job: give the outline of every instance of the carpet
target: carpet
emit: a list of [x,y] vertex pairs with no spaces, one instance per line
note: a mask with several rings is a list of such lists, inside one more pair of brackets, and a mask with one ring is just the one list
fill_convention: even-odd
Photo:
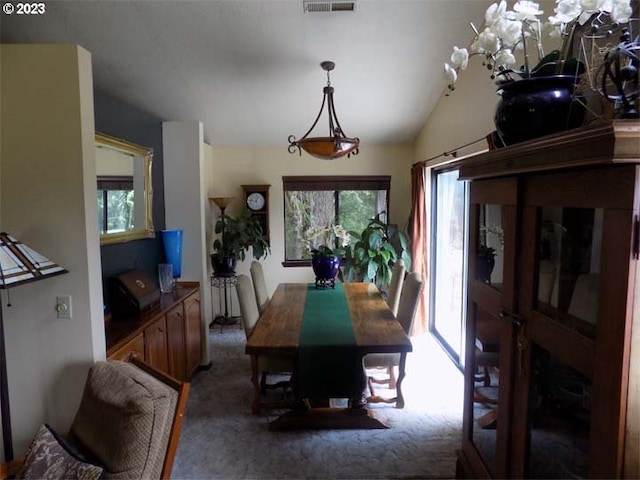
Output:
[[[414,353],[409,354],[404,392],[407,404],[404,410],[395,409],[393,405],[375,404],[376,416],[391,428],[384,430],[345,430],[321,431],[269,432],[268,425],[280,412],[270,412],[259,415],[251,415],[252,390],[249,358],[244,352],[245,337],[238,325],[211,330],[209,335],[213,364],[211,369],[197,373],[192,379],[190,395],[172,474],[177,479],[409,479],[455,478],[455,451],[461,444],[462,377],[431,339],[421,343],[414,340]],[[386,394],[382,387],[377,393]]]

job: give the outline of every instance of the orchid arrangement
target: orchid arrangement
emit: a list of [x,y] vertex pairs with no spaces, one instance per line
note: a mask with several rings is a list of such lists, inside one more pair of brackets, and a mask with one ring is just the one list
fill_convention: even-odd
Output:
[[313,228],[309,230],[305,233],[305,237],[302,241],[306,251],[309,255],[322,257],[337,256],[342,257],[345,252],[345,248],[349,245],[350,239],[350,235],[345,228],[338,224],[329,225],[329,226]]
[[[613,23],[627,23],[632,13],[631,0],[557,0],[553,15],[548,17],[546,23],[542,24],[541,17],[544,13],[536,2],[525,0],[515,1],[512,11],[508,9],[506,0],[491,4],[486,10],[483,28],[479,30],[471,23],[475,36],[468,48],[454,47],[450,60],[444,67],[449,90],[454,91],[459,72],[467,68],[470,57],[478,55],[484,58],[483,62],[491,72],[491,80],[500,77],[504,81],[514,81],[518,78],[524,78],[557,74],[581,74],[584,68],[577,59],[568,57],[575,30],[578,25],[582,26],[595,17],[607,14]],[[563,46],[561,50],[556,50],[545,55],[542,45],[542,31],[547,31],[549,35],[562,38]],[[519,68],[514,68],[517,62],[516,54],[523,56],[523,65]],[[536,63],[533,67],[531,57],[535,53]]]

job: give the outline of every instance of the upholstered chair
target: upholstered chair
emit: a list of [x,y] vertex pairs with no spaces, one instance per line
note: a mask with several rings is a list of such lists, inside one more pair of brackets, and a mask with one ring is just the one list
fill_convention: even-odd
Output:
[[[242,318],[242,322],[246,338],[249,339],[259,319],[259,313],[251,280],[245,275],[238,275],[236,287]],[[262,374],[260,384],[263,393],[268,388],[286,387],[290,382],[279,382],[272,385],[267,383],[267,376],[271,374],[289,374],[294,371],[293,359],[290,357],[276,356],[259,356],[258,361],[259,370]]]
[[[395,368],[399,366],[401,357],[400,353],[377,353],[375,354],[369,354],[364,356],[363,362],[366,369],[381,368],[386,368],[389,375],[388,379],[377,380],[369,375],[368,380],[369,388],[371,392],[371,396],[367,398],[367,402],[372,403],[384,402],[385,403],[396,403],[397,408],[403,408],[403,402],[398,402],[398,398],[402,398],[401,385],[396,383]],[[418,273],[415,272],[408,275],[404,282],[402,289],[396,318],[403,328],[406,334],[410,335],[420,296],[422,292],[423,284]],[[397,389],[396,396],[392,398],[385,398],[375,395],[373,383],[388,384],[389,388]]]
[[19,478],[52,478],[117,479],[140,478],[169,479],[178,442],[189,390],[189,384],[181,382],[134,358],[129,362],[111,360],[97,362],[90,368],[79,407],[67,437],[61,436],[45,423],[40,427],[26,455],[1,468],[0,475],[18,473]]
[[252,278],[256,301],[259,313],[262,314],[266,306],[269,301],[269,297],[262,266],[259,262],[254,260],[251,264],[250,269],[251,278]]
[[396,316],[398,312],[401,292],[403,286],[406,269],[404,261],[400,258],[394,265],[392,271],[392,277],[388,289],[388,293],[387,302],[391,311]]

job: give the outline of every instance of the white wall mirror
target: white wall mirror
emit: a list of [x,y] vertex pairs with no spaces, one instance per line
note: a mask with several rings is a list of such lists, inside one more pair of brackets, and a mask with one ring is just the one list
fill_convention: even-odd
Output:
[[100,244],[104,245],[154,237],[152,217],[152,193],[151,172],[153,149],[142,146],[100,133],[96,133],[95,141],[96,147],[97,203],[100,238]]

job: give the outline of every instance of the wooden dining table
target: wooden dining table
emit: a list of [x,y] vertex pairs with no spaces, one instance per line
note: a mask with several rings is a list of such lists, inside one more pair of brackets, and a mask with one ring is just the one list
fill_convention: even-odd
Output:
[[[272,424],[273,429],[306,428],[387,428],[372,416],[366,406],[367,375],[361,358],[370,353],[401,353],[397,383],[399,387],[405,376],[406,354],[412,351],[412,344],[399,322],[395,318],[377,287],[372,283],[336,283],[336,291],[318,291],[314,284],[298,283],[283,283],[278,286],[247,341],[246,352],[251,358],[254,393],[252,411],[257,414],[263,406],[259,381],[258,359],[261,355],[290,357],[294,369],[291,380],[294,397],[294,408]],[[346,364],[342,372],[349,376],[338,383],[316,383],[313,376],[303,385],[302,372],[305,368],[304,359],[308,357],[306,347],[310,342],[314,353],[320,355],[320,368],[340,358],[348,359],[350,369]],[[349,398],[349,407],[341,409],[310,408],[304,389],[310,389],[316,398]],[[349,331],[349,339],[341,341],[333,322],[340,313],[335,304],[342,304],[344,321]],[[405,405],[398,387],[398,397],[396,405],[401,408]]]

